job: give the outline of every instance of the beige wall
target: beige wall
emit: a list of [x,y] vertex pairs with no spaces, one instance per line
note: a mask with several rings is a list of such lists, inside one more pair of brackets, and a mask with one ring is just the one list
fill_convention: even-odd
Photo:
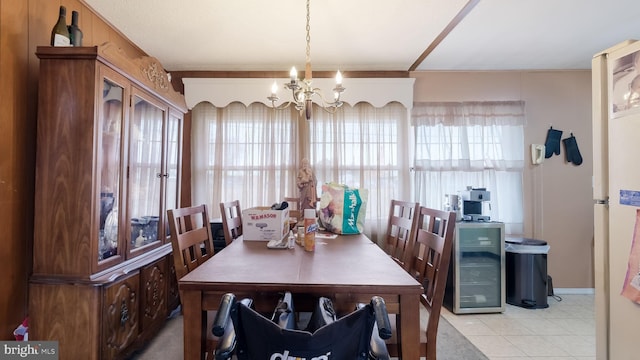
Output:
[[[525,132],[524,208],[525,237],[547,240],[551,248],[548,257],[548,272],[553,278],[553,285],[557,288],[594,288],[593,263],[592,141],[591,114],[591,70],[580,71],[484,72],[415,72],[410,75],[415,78],[414,101],[458,101],[525,100],[526,121]],[[565,161],[564,148],[561,144],[561,154],[547,159],[540,165],[532,165],[530,159],[530,143],[544,144],[549,126],[563,131],[562,138],[567,138],[572,131],[576,137],[583,161],[579,167]]]

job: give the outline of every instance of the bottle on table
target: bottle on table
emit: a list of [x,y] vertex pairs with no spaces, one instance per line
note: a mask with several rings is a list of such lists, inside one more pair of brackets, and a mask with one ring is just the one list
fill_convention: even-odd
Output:
[[315,209],[304,209],[304,233],[305,231],[304,240],[304,249],[311,252],[315,250],[315,232],[317,231],[316,214]]
[[299,245],[304,246],[304,242],[305,230],[304,225],[302,225],[297,227],[297,235],[295,241],[295,243]]

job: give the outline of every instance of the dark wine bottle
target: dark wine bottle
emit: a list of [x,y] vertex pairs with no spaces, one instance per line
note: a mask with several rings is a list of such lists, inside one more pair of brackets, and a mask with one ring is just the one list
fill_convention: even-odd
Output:
[[83,35],[81,30],[78,25],[78,12],[76,11],[72,11],[72,21],[71,25],[68,26],[68,30],[70,35],[70,41],[72,46],[82,46],[82,37]]
[[51,46],[71,46],[70,39],[68,28],[66,22],[66,9],[64,6],[60,6],[58,22],[54,26],[51,32]]

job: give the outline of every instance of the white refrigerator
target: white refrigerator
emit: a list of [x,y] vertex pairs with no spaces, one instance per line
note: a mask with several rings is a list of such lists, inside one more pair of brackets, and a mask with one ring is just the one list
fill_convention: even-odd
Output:
[[638,275],[638,268],[628,270],[638,212],[640,208],[640,132],[640,98],[632,90],[634,77],[640,74],[640,41],[629,40],[595,55],[592,62],[593,126],[593,163],[594,231],[595,304],[596,314],[596,358],[613,360],[640,359],[640,305],[621,294],[628,276]]

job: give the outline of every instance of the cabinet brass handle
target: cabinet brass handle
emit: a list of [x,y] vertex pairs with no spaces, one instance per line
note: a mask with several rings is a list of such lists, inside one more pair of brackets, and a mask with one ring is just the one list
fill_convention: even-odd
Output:
[[125,300],[122,300],[121,307],[120,322],[122,327],[124,327],[129,319],[129,313],[128,308],[126,304]]

